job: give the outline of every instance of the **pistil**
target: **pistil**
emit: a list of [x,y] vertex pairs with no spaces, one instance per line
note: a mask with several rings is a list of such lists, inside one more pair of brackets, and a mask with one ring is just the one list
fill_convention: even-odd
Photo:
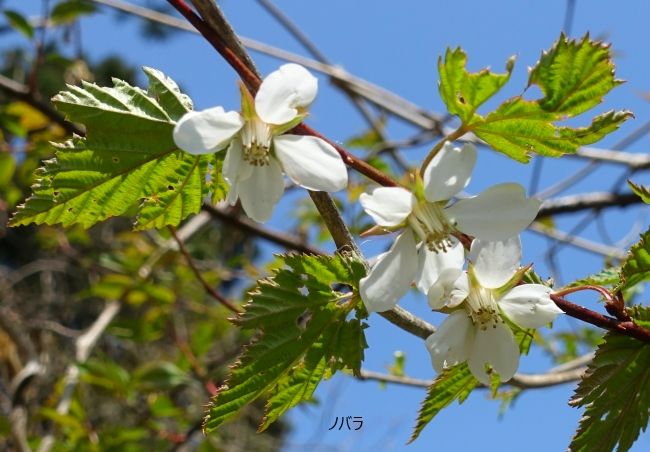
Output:
[[443,211],[442,206],[438,203],[421,202],[416,205],[408,219],[409,224],[419,237],[426,245],[429,250],[433,252],[446,252],[448,247],[452,245],[450,236],[456,229],[449,221]]
[[246,121],[241,133],[242,144],[244,153],[244,160],[254,166],[264,166],[269,164],[270,160],[269,152],[271,143],[272,134],[268,125],[257,118]]

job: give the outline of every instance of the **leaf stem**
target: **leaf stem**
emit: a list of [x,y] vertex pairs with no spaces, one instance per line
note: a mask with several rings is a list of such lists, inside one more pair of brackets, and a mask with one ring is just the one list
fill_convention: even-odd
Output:
[[632,320],[627,321],[609,317],[570,302],[556,294],[551,294],[550,297],[560,309],[570,316],[601,328],[616,332],[620,334],[635,338],[643,342],[650,343],[650,330],[638,325]]
[[420,175],[423,176],[425,170],[431,161],[435,156],[442,148],[447,141],[453,141],[462,137],[467,131],[467,127],[463,123],[460,127],[446,136],[435,145],[428,154],[424,160],[420,168]]
[[580,291],[587,290],[591,290],[599,292],[609,303],[614,303],[614,297],[610,291],[602,287],[594,285],[583,285],[579,286],[571,287],[558,291],[553,294],[561,297],[566,295]]

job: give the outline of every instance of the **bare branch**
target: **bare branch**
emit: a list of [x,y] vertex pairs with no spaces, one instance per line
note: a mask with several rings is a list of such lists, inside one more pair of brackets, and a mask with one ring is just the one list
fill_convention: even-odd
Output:
[[574,212],[591,209],[599,209],[611,207],[625,207],[636,204],[642,203],[642,199],[634,193],[622,193],[618,194],[603,192],[593,192],[584,194],[567,196],[553,199],[545,200],[539,210],[537,219],[548,217],[554,215]]
[[554,229],[546,227],[538,222],[533,222],[528,228],[527,230],[552,238],[560,242],[566,243],[571,245],[602,256],[611,257],[621,260],[626,257],[626,253],[621,249],[598,243]]
[[[547,373],[539,374],[527,374],[519,373],[514,375],[511,380],[502,384],[524,389],[536,389],[549,387],[572,382],[579,380],[586,370],[586,367],[560,371],[551,371]],[[361,380],[369,380],[414,387],[425,388],[430,387],[434,380],[425,380],[402,376],[398,376],[371,371],[362,369],[359,378]]]

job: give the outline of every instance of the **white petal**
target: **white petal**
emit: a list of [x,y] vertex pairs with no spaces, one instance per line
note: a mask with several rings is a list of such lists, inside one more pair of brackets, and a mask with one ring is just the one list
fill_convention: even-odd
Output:
[[517,235],[502,241],[494,241],[474,240],[471,246],[469,259],[473,264],[474,273],[482,287],[493,289],[501,287],[507,283],[514,275],[518,269],[521,258],[521,245],[519,236]]
[[174,128],[173,137],[175,144],[181,149],[192,154],[206,154],[215,152],[224,148],[238,131],[242,128],[244,121],[240,114],[234,111],[227,112],[221,107],[214,107],[200,112],[194,111],[189,112],[179,119]]
[[474,145],[470,143],[465,144],[462,148],[454,147],[450,142],[446,142],[444,146],[433,158],[425,170],[423,178],[426,199],[431,202],[447,200],[451,198],[468,185],[471,177],[471,174],[476,162],[476,149]]
[[427,294],[429,306],[434,310],[438,310],[446,307],[451,308],[456,307],[466,299],[469,293],[469,288],[467,276],[461,269],[453,268],[447,268],[441,272],[440,277],[431,286]]
[[517,370],[519,361],[519,350],[513,334],[509,328],[503,323],[498,323],[495,328],[489,327],[484,330],[480,328],[476,328],[476,334],[470,352],[468,363],[470,370],[475,377],[482,383],[489,386],[490,382],[490,378],[485,369],[485,364],[488,363],[499,376],[502,382],[510,380]]
[[450,367],[461,362],[466,361],[469,355],[470,346],[474,340],[474,328],[467,314],[463,311],[456,311],[448,316],[437,331],[431,335],[426,340],[426,346],[431,356],[433,366],[439,374],[446,367]]
[[425,244],[421,245],[418,253],[419,257],[418,273],[416,277],[416,284],[419,290],[426,294],[432,285],[438,278],[443,270],[451,268],[461,270],[464,263],[464,249],[461,243],[454,238],[451,238],[452,242],[452,246],[447,248],[446,252],[438,252],[430,251]]
[[526,284],[515,287],[503,296],[497,303],[507,317],[514,323],[523,328],[538,328],[547,324],[553,321],[557,315],[564,312],[550,299],[551,288],[538,284]]
[[281,163],[285,173],[295,183],[309,190],[331,192],[339,191],[347,186],[348,176],[346,167],[337,151],[329,144],[323,140],[314,136],[282,135],[273,139],[275,154]]
[[232,185],[234,183],[239,180],[244,180],[251,176],[253,168],[253,166],[244,161],[244,156],[240,139],[233,139],[228,149],[223,162],[222,173],[225,180]]
[[284,189],[284,181],[280,165],[274,159],[270,159],[270,164],[253,168],[251,177],[238,181],[239,196],[244,210],[249,217],[258,222],[265,222],[271,217],[274,207],[283,195]]
[[532,198],[526,198],[524,188],[518,184],[508,183],[494,186],[475,197],[458,201],[458,202],[445,210],[449,218],[456,223],[459,229],[468,234],[484,240],[502,240],[519,233],[533,221],[537,214],[542,201]]
[[373,190],[371,194],[364,193],[360,195],[360,202],[363,208],[373,219],[379,226],[390,227],[394,227],[403,223],[410,214],[416,202],[415,198],[410,191],[400,187],[380,187]]
[[277,70],[268,75],[263,81],[255,97],[255,106],[257,114],[264,122],[277,125],[284,124],[295,118],[298,113],[297,109],[306,107],[312,103],[317,93],[318,81],[308,70],[298,64],[284,64]]
[[398,236],[388,252],[381,254],[367,276],[361,279],[359,285],[361,298],[369,312],[381,312],[392,309],[397,303],[408,291],[417,269],[417,253],[415,240],[412,232],[408,229]]

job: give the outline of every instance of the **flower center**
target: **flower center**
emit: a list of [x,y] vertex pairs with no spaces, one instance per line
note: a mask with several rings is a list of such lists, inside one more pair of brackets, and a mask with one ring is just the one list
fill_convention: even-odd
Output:
[[269,164],[270,155],[269,151],[271,143],[272,134],[269,126],[258,118],[256,117],[247,121],[241,131],[241,137],[245,161],[254,166],[264,166]]
[[465,307],[474,324],[485,331],[488,327],[496,328],[497,324],[504,322],[499,313],[498,306],[490,290],[479,286],[470,288],[470,292],[465,303]]
[[440,251],[445,252],[452,244],[450,236],[456,229],[450,222],[443,210],[441,203],[419,202],[415,207],[408,219],[409,224],[419,237],[426,245],[430,251],[436,252]]

